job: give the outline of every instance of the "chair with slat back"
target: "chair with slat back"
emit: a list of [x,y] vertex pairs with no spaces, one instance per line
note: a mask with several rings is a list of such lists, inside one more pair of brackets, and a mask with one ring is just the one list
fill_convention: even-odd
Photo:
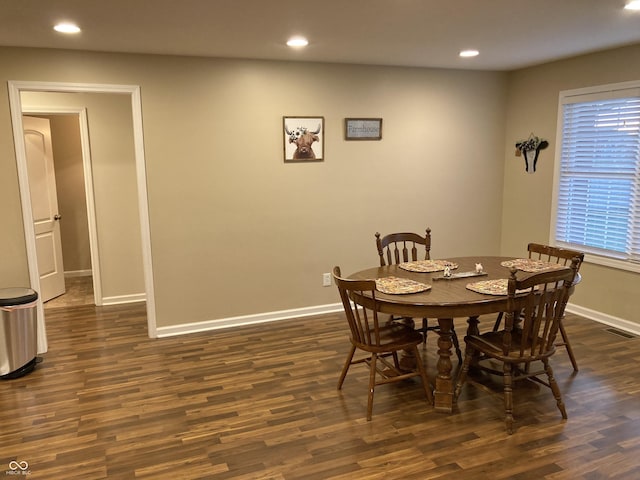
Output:
[[[392,233],[381,237],[380,232],[375,233],[377,249],[381,266],[396,264],[412,261],[423,260],[430,260],[431,238],[431,229],[427,228],[424,237],[414,233]],[[420,330],[423,335],[423,342],[426,346],[427,335],[428,331],[439,331],[439,325],[435,325],[429,326],[428,319],[422,318],[422,326]],[[459,362],[462,363],[462,353],[460,349],[457,335],[452,325],[451,333],[453,342]],[[405,318],[403,321],[413,322],[413,319]],[[393,321],[399,319],[392,317]],[[421,253],[424,249],[424,255]]]
[[[560,264],[566,266],[570,266],[573,259],[578,258],[576,274],[584,260],[584,253],[579,251],[535,243],[528,243],[528,256],[530,259],[543,261]],[[558,346],[565,346],[574,371],[578,372],[578,365],[567,333],[561,318],[560,325],[560,330],[562,341],[556,344]],[[493,330],[496,331],[499,329],[503,314],[501,312],[497,318]]]
[[[350,331],[351,347],[340,376],[337,389],[341,389],[350,366],[359,363],[366,363],[369,367],[369,387],[367,409],[367,421],[371,420],[372,416],[374,392],[376,386],[388,383],[401,381],[414,377],[420,377],[425,394],[429,403],[433,404],[433,399],[425,368],[417,347],[422,341],[422,336],[412,328],[402,324],[391,323],[387,324],[378,320],[378,307],[376,296],[375,280],[354,280],[341,277],[340,267],[333,268],[333,276],[341,298]],[[398,351],[411,351],[415,357],[415,368],[409,371],[399,365]],[[354,360],[356,350],[366,351],[367,357]],[[355,294],[361,295],[357,299]]]
[[[381,234],[376,231],[376,243],[381,266],[394,264],[398,264],[403,262],[416,261],[420,259],[430,260],[431,236],[431,229],[427,227],[425,236],[423,237],[415,233],[395,233],[389,234],[381,238]],[[418,252],[418,246],[424,246],[424,256]]]
[[[484,361],[497,361],[503,364],[502,373],[487,366],[486,371],[503,376],[504,389],[505,421],[508,434],[513,433],[513,382],[527,377],[551,389],[563,419],[567,418],[566,409],[548,359],[555,353],[555,339],[560,326],[562,315],[571,291],[572,284],[577,272],[579,258],[574,258],[570,268],[548,271],[526,276],[522,280],[517,280],[516,269],[512,269],[508,284],[507,313],[505,314],[504,329],[465,337],[466,348],[464,360],[454,393],[454,400],[458,398],[465,382],[469,381],[468,374],[472,360],[476,360],[476,367],[482,370]],[[537,362],[541,362],[543,368],[539,370],[531,370]],[[546,381],[538,377],[546,373]]]

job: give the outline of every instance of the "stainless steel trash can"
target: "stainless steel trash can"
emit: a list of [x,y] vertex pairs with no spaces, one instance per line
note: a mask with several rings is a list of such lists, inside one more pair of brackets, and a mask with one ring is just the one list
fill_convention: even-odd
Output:
[[22,376],[32,371],[36,365],[37,345],[37,303],[38,295],[34,290],[27,288],[5,288],[0,290],[0,379],[10,379]]

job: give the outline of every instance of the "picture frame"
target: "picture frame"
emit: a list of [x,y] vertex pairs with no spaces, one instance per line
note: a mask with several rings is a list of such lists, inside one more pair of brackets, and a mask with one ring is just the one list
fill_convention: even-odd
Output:
[[284,163],[296,163],[319,162],[324,161],[324,116],[283,116]]
[[367,140],[382,140],[382,118],[345,118],[345,140],[354,140],[358,141]]

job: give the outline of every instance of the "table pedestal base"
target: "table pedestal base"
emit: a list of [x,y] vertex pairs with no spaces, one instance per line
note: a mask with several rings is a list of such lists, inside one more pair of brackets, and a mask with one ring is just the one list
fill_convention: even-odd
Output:
[[[451,358],[452,336],[451,331],[453,324],[453,318],[443,318],[438,320],[440,326],[438,344],[438,351],[437,374],[435,385],[434,398],[434,409],[439,412],[448,413],[452,412],[454,400],[453,396],[454,386],[454,380],[451,375],[452,371],[452,365]],[[467,335],[478,335],[479,331],[478,327],[479,319],[476,315],[467,320],[468,324]]]
[[435,383],[434,398],[434,409],[439,412],[447,413],[451,413],[453,408],[453,384],[451,374],[452,368],[451,355],[452,339],[451,330],[453,323],[453,318],[443,318],[438,320],[440,328],[438,331],[439,336],[438,341],[438,349],[437,374]]

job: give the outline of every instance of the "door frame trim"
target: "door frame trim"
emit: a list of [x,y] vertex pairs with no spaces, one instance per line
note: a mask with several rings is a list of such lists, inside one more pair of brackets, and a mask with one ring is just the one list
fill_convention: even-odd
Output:
[[[22,210],[30,284],[36,287],[39,283],[32,210],[31,205],[22,120],[22,105],[20,93],[24,91],[44,92],[129,94],[131,98],[133,125],[133,134],[138,196],[138,206],[142,246],[142,254],[147,313],[148,334],[150,338],[157,338],[156,314],[153,276],[146,166],[142,122],[142,112],[140,87],[136,85],[122,85],[56,82],[16,81],[8,81],[9,101],[12,123]],[[38,339],[38,353],[44,353],[48,350],[43,304],[40,298],[37,305]]]

